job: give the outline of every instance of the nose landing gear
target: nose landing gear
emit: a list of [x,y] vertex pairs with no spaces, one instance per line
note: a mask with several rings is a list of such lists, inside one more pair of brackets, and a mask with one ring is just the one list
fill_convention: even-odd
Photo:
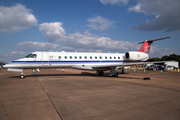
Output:
[[24,79],[25,78],[25,74],[22,72],[20,76],[21,79]]

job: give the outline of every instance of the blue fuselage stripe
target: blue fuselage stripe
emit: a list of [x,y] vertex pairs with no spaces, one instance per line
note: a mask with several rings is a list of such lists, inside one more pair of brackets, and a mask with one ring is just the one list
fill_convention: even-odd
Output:
[[117,60],[111,61],[107,61],[109,60],[105,61],[13,61],[9,64],[17,63],[24,64],[26,63],[27,65],[27,63],[32,64],[37,64],[35,63],[39,64],[44,63],[49,63],[49,64],[53,63],[57,64],[58,63],[104,63],[109,62],[107,63],[112,62],[133,62],[131,63],[136,62],[144,62],[142,61],[127,61],[119,60],[115,61]]

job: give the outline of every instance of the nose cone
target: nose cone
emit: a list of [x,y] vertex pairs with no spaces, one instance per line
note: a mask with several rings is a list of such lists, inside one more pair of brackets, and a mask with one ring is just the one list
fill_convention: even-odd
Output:
[[11,61],[10,63],[8,63],[4,65],[3,64],[3,68],[11,68],[13,65]]
[[3,65],[3,68],[9,68],[9,64],[5,64],[7,65]]

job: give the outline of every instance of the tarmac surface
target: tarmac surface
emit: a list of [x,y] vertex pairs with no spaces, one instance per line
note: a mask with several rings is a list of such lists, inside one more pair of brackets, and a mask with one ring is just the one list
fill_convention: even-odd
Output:
[[[0,71],[0,120],[116,120],[114,119],[123,120],[180,120],[180,72],[164,72],[161,75],[160,71],[146,71],[146,73],[140,70],[137,71],[129,70],[122,75],[119,69],[119,77],[111,77],[110,72],[105,72],[104,76],[97,75],[95,71],[85,71],[72,69],[65,69],[65,72],[62,72],[62,69],[43,69],[38,72],[32,73],[32,70],[25,70],[26,78],[24,79],[20,79],[20,73],[16,72],[9,72],[4,69]],[[144,77],[150,77],[151,80],[143,80]]]

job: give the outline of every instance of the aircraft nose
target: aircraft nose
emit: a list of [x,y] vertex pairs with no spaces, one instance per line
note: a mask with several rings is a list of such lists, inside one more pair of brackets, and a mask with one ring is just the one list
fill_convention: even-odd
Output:
[[8,68],[7,65],[3,65],[3,68]]
[[3,68],[9,68],[11,66],[8,64],[4,65],[3,64]]

